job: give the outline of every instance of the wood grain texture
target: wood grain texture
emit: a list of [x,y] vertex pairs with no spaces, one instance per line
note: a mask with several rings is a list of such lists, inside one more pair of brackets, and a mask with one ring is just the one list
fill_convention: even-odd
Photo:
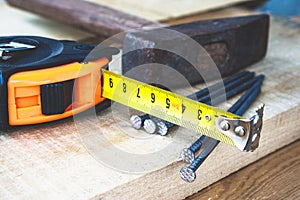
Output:
[[231,17],[235,17],[251,15],[257,14],[259,13],[253,10],[246,9],[242,7],[236,6],[232,7],[228,7],[223,9],[207,12],[206,12],[199,14],[190,15],[172,19],[168,20],[163,20],[162,23],[165,23],[169,25],[175,25],[187,23],[200,20],[206,20],[222,18]]
[[[258,73],[265,73],[267,78],[264,83],[262,93],[257,101],[257,104],[264,102],[266,106],[265,118],[260,147],[253,153],[244,153],[234,148],[221,143],[200,168],[197,174],[198,178],[193,184],[188,184],[182,181],[179,176],[179,170],[184,164],[177,159],[178,152],[174,151],[172,155],[174,159],[168,164],[158,169],[140,174],[123,173],[108,167],[94,158],[91,150],[87,146],[73,121],[69,119],[47,124],[19,128],[9,132],[1,132],[0,137],[0,195],[1,199],[106,199],[181,199],[187,197],[238,170],[284,146],[300,138],[300,123],[298,119],[300,111],[300,87],[299,83],[300,65],[299,55],[300,47],[299,29],[295,29],[285,25],[281,22],[273,20],[271,26],[271,37],[268,55],[264,60],[249,69]],[[141,135],[143,131],[135,131],[129,125],[127,115],[119,116],[123,121],[116,120],[111,112],[107,110],[98,114],[98,120],[97,125],[101,126],[111,138],[112,143],[125,150],[132,151],[140,150],[145,146],[151,151],[160,149],[172,139],[171,135],[167,137],[154,137],[152,142],[148,140],[140,141],[135,141],[121,132],[125,130],[132,134]],[[187,146],[199,136],[184,129],[179,129],[178,133],[182,134],[181,145]],[[86,135],[96,139],[99,134],[98,129],[88,131],[92,128],[87,125]],[[263,184],[259,191],[268,193],[268,185]],[[225,109],[228,108],[235,100],[231,100],[221,106]],[[250,190],[242,190],[252,195]],[[94,146],[99,146],[96,140]],[[195,88],[205,87],[200,85]],[[238,179],[239,183],[244,182]],[[254,192],[259,192],[255,188]]]
[[96,4],[90,2],[78,0],[66,0],[62,1],[56,0],[51,1],[45,0],[27,0],[25,4],[22,0],[6,0],[9,4],[26,10],[43,16],[48,18],[56,20],[72,26],[89,32],[98,34],[109,37],[120,32],[127,31],[134,29],[146,27],[155,27],[162,26],[158,23],[131,15],[120,11]]
[[202,190],[196,194],[187,198],[187,200],[222,199],[295,199],[299,199],[300,195],[300,139],[285,148],[281,149],[235,173]]
[[140,1],[132,0],[87,0],[94,3],[104,5],[128,13],[150,20],[157,21],[165,20],[164,21],[173,19],[201,12],[206,12],[204,11],[212,10],[245,1],[246,0],[204,0],[200,1],[196,0],[181,1],[167,0],[162,1],[160,0],[150,0],[152,1],[144,0],[138,0]]

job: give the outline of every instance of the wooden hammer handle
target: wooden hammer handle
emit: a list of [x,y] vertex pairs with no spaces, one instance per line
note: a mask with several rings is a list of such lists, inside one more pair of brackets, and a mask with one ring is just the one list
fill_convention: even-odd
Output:
[[79,0],[50,0],[25,0],[27,1],[19,0],[7,0],[8,3],[13,6],[38,14],[42,16],[56,20],[61,22],[87,31],[93,33],[104,36],[111,36],[115,34],[123,31],[127,31],[138,28],[149,27],[157,27],[161,26],[159,23],[151,21],[132,15],[101,5],[85,1]]

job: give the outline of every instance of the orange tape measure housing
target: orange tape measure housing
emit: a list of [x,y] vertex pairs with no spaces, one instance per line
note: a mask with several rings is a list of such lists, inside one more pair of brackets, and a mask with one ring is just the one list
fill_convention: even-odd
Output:
[[[107,65],[109,61],[107,58],[103,58],[96,61],[90,62],[86,64],[82,64],[77,62],[50,68],[15,73],[9,78],[8,85],[8,103],[9,125],[21,125],[42,123],[56,120],[68,117],[88,109],[105,100],[101,95],[101,82],[100,78],[101,68]],[[46,115],[42,113],[41,88],[42,85],[57,83],[74,79],[73,96],[73,101],[62,114],[56,114]]]

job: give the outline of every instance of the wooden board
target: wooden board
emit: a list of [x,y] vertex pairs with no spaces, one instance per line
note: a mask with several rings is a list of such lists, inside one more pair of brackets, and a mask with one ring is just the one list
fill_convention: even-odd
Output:
[[[246,15],[255,13],[252,11],[250,12],[244,9],[232,9],[228,6],[225,10],[215,10],[211,12],[202,14],[198,19],[199,15],[194,15],[194,17],[190,17],[194,12],[195,8],[197,12],[206,10],[219,8],[221,6],[229,5],[247,0],[206,1],[199,3],[192,0],[183,2],[166,1],[162,2],[153,1],[145,3],[144,1],[140,2],[119,1],[93,0],[88,1],[74,0],[67,0],[63,1],[55,0],[51,1],[43,0],[27,0],[25,5],[22,0],[7,0],[7,3],[15,7],[35,13],[49,19],[55,20],[78,29],[99,35],[104,39],[103,37],[109,37],[115,34],[125,31],[131,31],[140,28],[151,28],[165,26],[165,24],[155,21],[150,17],[144,19],[147,15],[146,13],[154,14],[156,16],[162,16],[152,11],[153,8],[162,12],[167,13],[172,17],[159,20],[168,24],[175,24],[184,23],[190,20],[197,20],[210,19],[218,17],[229,17]],[[2,16],[7,16],[8,13],[4,12]],[[19,29],[24,28],[23,23]],[[17,12],[14,16],[20,16]],[[137,11],[139,15],[134,15]],[[158,7],[154,6],[159,3]],[[25,22],[28,22],[29,17]],[[127,2],[129,4],[126,8]]]
[[[268,57],[262,62],[250,69],[265,73],[267,77],[262,94],[257,103],[266,102],[266,114],[260,149],[253,153],[243,153],[232,147],[221,144],[201,168],[198,174],[199,178],[192,184],[188,184],[180,180],[178,172],[183,163],[176,160],[167,166],[152,172],[138,175],[118,172],[98,163],[87,151],[78,134],[74,123],[70,119],[59,122],[31,127],[25,127],[19,130],[3,134],[0,139],[1,157],[1,196],[7,197],[30,198],[37,198],[42,197],[50,199],[57,198],[89,198],[97,196],[103,198],[158,198],[176,198],[184,198],[250,163],[299,138],[299,122],[296,120],[300,110],[300,94],[298,81],[299,77],[299,60],[297,56],[299,50],[293,43],[299,41],[297,31],[286,33],[277,25],[273,22],[272,35]],[[136,146],[134,142],[118,135],[118,126],[105,121],[112,115],[107,111],[100,114],[100,119],[99,123],[102,127],[106,126],[113,135],[115,141],[122,141],[122,145],[125,149]],[[180,132],[188,137],[183,143],[188,144],[195,138],[182,129]],[[153,144],[165,139],[158,136],[153,142]],[[88,131],[89,136],[94,136],[99,133]],[[288,55],[281,53],[288,50],[292,53]],[[179,152],[174,152],[175,158]]]
[[128,31],[133,29],[147,27],[156,27],[161,26],[161,24],[114,9],[110,8],[106,6],[100,5],[90,2],[79,0],[67,0],[63,1],[55,0],[51,1],[43,0],[30,0],[26,1],[26,5],[22,0],[6,0],[10,5],[35,13],[47,18],[55,20],[79,29],[83,30],[103,36],[109,37],[113,35],[124,31]]
[[[250,70],[266,74],[267,78],[264,85],[262,94],[256,103],[266,102],[266,112],[260,148],[253,153],[244,153],[224,144],[220,144],[211,156],[199,170],[196,182],[192,184],[188,184],[182,181],[179,176],[179,171],[183,164],[177,160],[178,152],[173,152],[174,159],[168,164],[151,172],[137,174],[123,173],[112,169],[99,162],[87,151],[88,147],[82,140],[82,136],[71,119],[53,123],[35,126],[25,127],[9,132],[2,132],[0,136],[0,195],[2,199],[91,199],[142,199],[178,199],[188,196],[276,150],[300,138],[300,124],[297,120],[299,116],[300,106],[300,94],[299,75],[300,71],[299,46],[300,41],[299,34],[299,29],[284,26],[282,22],[272,21],[272,31],[269,51],[266,59],[254,66]],[[137,133],[129,126],[126,115],[118,117],[124,120],[120,125],[113,123],[112,115],[109,110],[99,114],[97,123],[110,134],[112,142],[127,151],[141,151],[141,146],[149,145],[144,151],[150,151],[161,149],[168,141],[172,141],[172,137],[154,137],[152,143],[144,144],[140,142],[135,142],[121,134],[120,128],[130,130],[133,134]],[[187,137],[181,140],[183,146],[188,146],[198,135],[182,129],[177,132]],[[99,131],[86,131],[87,136],[97,137]],[[223,108],[229,107],[233,100],[223,105]],[[95,148],[100,143],[94,142]],[[259,190],[264,191],[264,186]]]
[[199,200],[216,199],[299,199],[300,195],[300,143],[300,139],[290,145],[260,160],[233,174],[228,177],[217,182],[194,195],[188,198],[188,200],[195,199]]
[[138,1],[134,0],[88,0],[88,1],[101,4],[119,10],[144,18],[151,20],[156,21],[168,20],[197,13],[215,9],[226,6],[245,1],[247,0],[204,0],[200,1],[196,0],[187,0],[183,1],[175,0],[164,0],[166,1],[156,0],[149,1],[147,0],[142,0]]

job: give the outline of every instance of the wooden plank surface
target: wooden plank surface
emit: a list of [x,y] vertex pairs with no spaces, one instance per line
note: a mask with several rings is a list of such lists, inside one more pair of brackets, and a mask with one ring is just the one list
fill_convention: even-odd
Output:
[[[107,37],[111,36],[120,32],[145,28],[145,29],[164,26],[164,25],[157,22],[158,19],[153,17],[149,17],[150,12],[154,16],[161,16],[163,20],[168,20],[178,18],[178,17],[209,9],[215,9],[221,6],[229,5],[243,0],[204,1],[200,3],[192,0],[183,2],[169,1],[160,2],[156,1],[147,2],[143,1],[139,2],[133,1],[97,1],[67,0],[63,1],[56,0],[52,1],[42,0],[27,0],[25,5],[22,0],[6,0],[10,5],[41,15],[41,16],[61,22],[88,32]],[[162,17],[164,15],[169,15],[169,17]]]
[[[0,138],[0,199],[85,199],[90,198],[97,199],[101,198],[106,199],[151,199],[155,198],[166,199],[178,199],[188,196],[276,150],[300,138],[300,124],[297,120],[300,109],[300,96],[299,75],[300,71],[299,46],[299,30],[286,25],[279,21],[273,20],[269,51],[265,60],[250,68],[250,70],[266,74],[267,78],[263,87],[263,92],[256,104],[262,102],[266,103],[266,112],[260,148],[253,153],[243,153],[234,148],[224,144],[220,144],[212,155],[199,170],[197,180],[192,184],[188,184],[182,181],[179,176],[179,170],[184,164],[177,160],[178,152],[174,151],[171,155],[173,160],[167,165],[149,172],[133,174],[117,171],[98,162],[88,144],[83,142],[84,137],[71,119],[47,124],[20,128],[9,132],[2,132]],[[120,148],[129,151],[139,150],[146,145],[145,152],[160,149],[167,143],[172,141],[172,137],[154,137],[144,142],[136,141],[123,134],[121,130],[125,129],[133,134],[142,134],[132,129],[129,125],[127,114],[121,115],[114,119],[111,111],[107,110],[98,114],[96,123],[106,130],[112,142]],[[182,135],[181,145],[187,147],[198,135],[180,128],[176,133]],[[96,138],[99,134],[97,129],[91,131],[92,127],[87,126],[86,138]],[[224,108],[229,107],[233,100],[221,106]],[[89,122],[90,118],[85,118],[82,122]],[[100,146],[95,140],[94,147]],[[265,188],[261,188],[261,192],[265,192]],[[265,178],[264,174],[260,175]]]
[[200,1],[196,0],[189,0],[181,1],[167,0],[163,1],[159,0],[154,0],[150,1],[146,0],[142,0],[138,1],[134,0],[87,0],[91,2],[96,3],[110,7],[119,10],[150,20],[157,21],[168,20],[201,12],[212,10],[230,5],[241,2],[245,1],[247,0],[204,0]]
[[25,5],[22,0],[7,0],[9,4],[17,7],[40,15],[44,17],[58,21],[83,30],[103,36],[109,37],[115,34],[125,31],[134,30],[138,28],[151,27],[157,27],[162,25],[159,23],[142,18],[104,6],[100,5],[90,2],[78,0],[67,0],[63,1],[55,0],[51,1],[45,0],[27,0]]
[[206,188],[198,193],[187,198],[189,200],[195,199],[199,200],[216,199],[286,199],[299,199],[300,195],[300,139],[290,145],[277,151],[266,157],[229,176]]

